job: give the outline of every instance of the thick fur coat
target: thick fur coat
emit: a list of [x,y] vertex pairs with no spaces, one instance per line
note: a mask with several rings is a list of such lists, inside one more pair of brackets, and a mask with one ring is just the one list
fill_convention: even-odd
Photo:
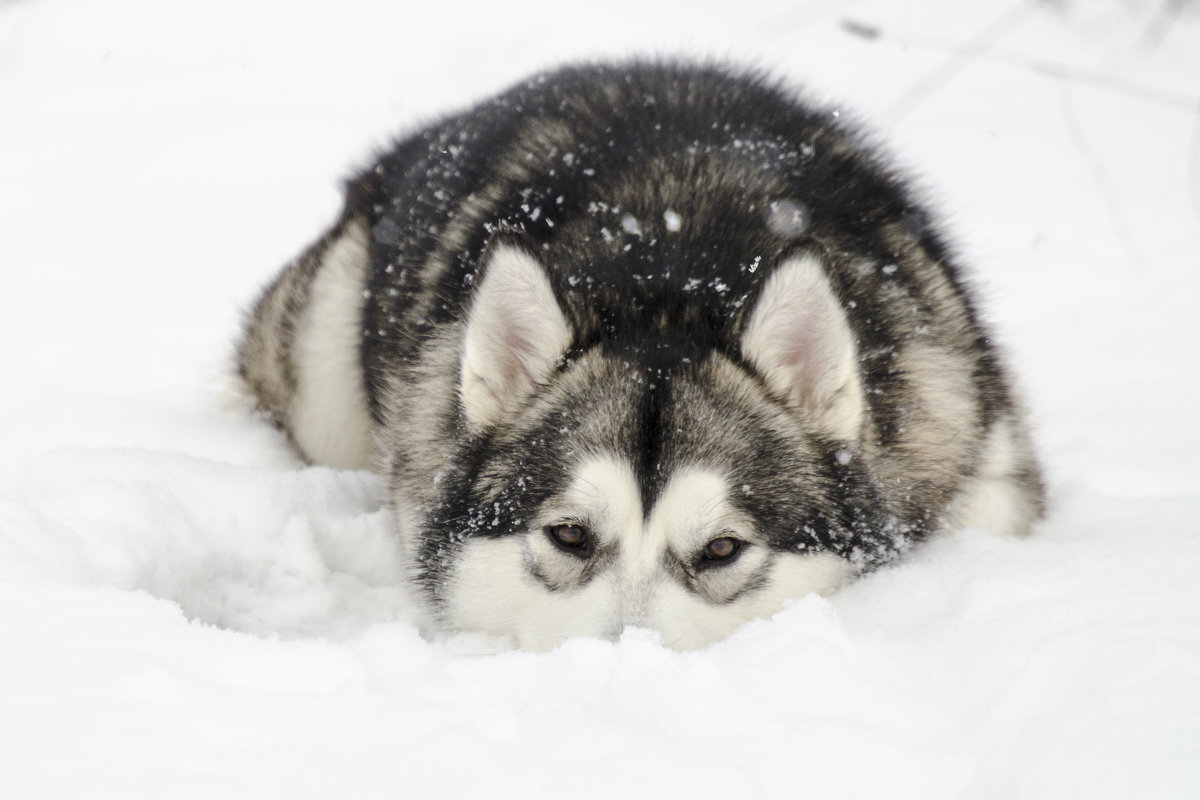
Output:
[[927,209],[874,148],[835,111],[807,104],[795,92],[761,76],[715,66],[631,63],[569,68],[535,78],[403,138],[347,184],[345,209],[336,224],[269,285],[252,314],[237,355],[240,378],[308,459],[337,466],[374,468],[385,474],[400,539],[436,624],[511,636],[523,647],[543,648],[573,634],[613,636],[629,624],[656,628],[673,647],[699,647],[809,591],[823,592],[891,560],[936,532],[972,525],[1023,534],[1043,509],[1041,484],[1024,417],[953,256]]

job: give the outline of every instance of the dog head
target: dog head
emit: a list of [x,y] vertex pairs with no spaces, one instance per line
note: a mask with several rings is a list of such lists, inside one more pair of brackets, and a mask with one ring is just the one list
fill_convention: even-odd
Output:
[[832,589],[880,554],[878,532],[888,526],[860,444],[865,408],[854,336],[817,253],[800,249],[784,256],[762,276],[724,341],[701,343],[679,334],[665,317],[634,330],[606,324],[606,314],[582,316],[535,250],[510,240],[489,247],[464,327],[458,387],[465,434],[450,470],[442,476],[420,545],[418,567],[439,614],[451,627],[512,636],[522,648],[545,649],[572,635],[615,636],[629,624],[658,630],[669,646],[687,650],[719,640],[748,620],[773,614],[791,599]]

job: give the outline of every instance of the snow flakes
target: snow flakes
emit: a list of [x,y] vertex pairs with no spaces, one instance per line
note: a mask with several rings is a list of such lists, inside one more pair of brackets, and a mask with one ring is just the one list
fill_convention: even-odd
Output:
[[804,205],[794,200],[781,200],[770,203],[767,224],[769,229],[777,235],[790,238],[802,234],[808,226],[809,215]]
[[387,218],[383,218],[373,226],[371,233],[374,239],[383,244],[387,244],[391,245],[398,244],[403,240],[403,234],[395,222]]
[[640,236],[642,232],[638,220],[631,214],[624,214],[621,219],[621,227],[627,234]]
[[668,232],[678,232],[681,228],[681,216],[675,211],[671,209],[667,209],[663,214],[663,218]]

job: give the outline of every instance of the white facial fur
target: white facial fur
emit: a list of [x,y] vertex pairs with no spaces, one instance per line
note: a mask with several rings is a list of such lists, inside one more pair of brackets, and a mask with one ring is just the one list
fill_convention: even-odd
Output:
[[[836,556],[770,552],[748,520],[731,504],[729,483],[716,471],[695,467],[680,469],[671,478],[648,515],[644,514],[634,473],[627,464],[612,456],[597,456],[581,464],[567,490],[545,506],[526,534],[492,539],[475,538],[465,545],[447,595],[448,618],[455,627],[513,637],[521,648],[545,651],[570,636],[616,637],[628,624],[659,630],[665,644],[678,649],[695,649],[726,637],[744,622],[778,612],[786,601],[813,592],[829,592],[849,576],[850,566]],[[587,561],[557,548],[546,535],[543,527],[566,522],[583,524],[597,540],[595,554]],[[728,535],[747,543],[731,564],[696,571],[696,561],[709,540]]]

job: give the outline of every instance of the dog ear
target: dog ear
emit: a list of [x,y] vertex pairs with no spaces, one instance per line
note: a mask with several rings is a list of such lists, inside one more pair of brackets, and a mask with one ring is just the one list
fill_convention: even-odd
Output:
[[845,313],[833,291],[818,259],[813,254],[799,254],[784,261],[768,279],[740,339],[742,354],[763,377],[771,391],[790,406],[803,412],[823,433],[838,441],[852,441],[858,439],[864,408],[863,393],[858,373],[856,345]]
[[571,343],[571,330],[555,296],[544,268],[531,253],[517,245],[502,242],[490,246],[485,256],[482,282],[476,289],[466,322],[460,378],[460,395],[468,421],[478,429],[494,423],[547,379]]

